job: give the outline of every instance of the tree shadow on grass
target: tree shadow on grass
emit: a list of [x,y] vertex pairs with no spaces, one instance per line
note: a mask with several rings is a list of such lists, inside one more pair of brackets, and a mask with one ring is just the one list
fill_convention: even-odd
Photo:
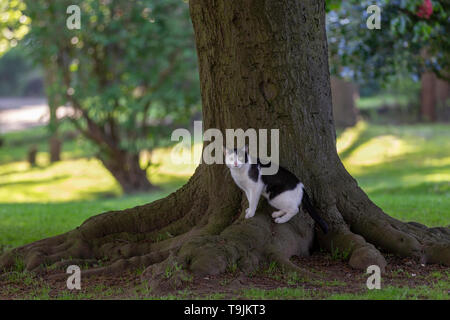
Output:
[[[379,136],[378,132],[374,132],[370,130],[369,131],[367,126],[360,129],[359,130],[357,137],[353,139],[352,143],[343,150],[344,151],[339,152],[339,156],[341,160],[342,161],[343,161],[347,158],[356,150],[361,146],[375,137]],[[338,134],[337,135],[337,139],[346,131],[342,130],[340,130]]]
[[65,174],[67,175],[62,175],[56,176],[46,179],[23,180],[19,181],[8,182],[4,183],[0,183],[0,187],[16,186],[21,185],[29,185],[27,186],[34,185],[38,185],[67,179],[71,177],[72,176]]
[[416,196],[425,195],[440,195],[450,197],[450,181],[444,181],[442,182],[426,182],[404,186],[398,186],[390,188],[380,188],[374,189],[369,193],[374,196],[378,195],[389,194],[395,196],[403,196],[401,195],[411,196],[418,195]]
[[393,178],[397,179],[401,179],[407,176],[414,175],[419,175],[424,177],[431,174],[439,174],[443,173],[450,172],[450,164],[434,165],[422,165],[414,162],[414,160],[409,162],[407,158],[406,160],[402,157],[394,160],[388,161],[381,164],[368,166],[361,166],[360,169],[361,172],[353,175],[357,178],[361,178],[378,177],[381,179],[384,177],[391,179]]

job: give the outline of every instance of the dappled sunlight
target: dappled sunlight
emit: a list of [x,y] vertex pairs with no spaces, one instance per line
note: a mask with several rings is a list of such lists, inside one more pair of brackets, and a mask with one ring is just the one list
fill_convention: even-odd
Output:
[[414,175],[414,174],[406,176],[402,178],[405,182],[417,181],[432,182],[446,182],[450,181],[450,172],[444,172],[442,173],[434,173],[423,175],[424,176],[418,175]]
[[[4,203],[25,202],[59,202],[85,200],[90,200],[107,196],[118,196],[122,193],[120,187],[111,175],[104,167],[99,160],[83,158],[61,161],[53,164],[49,163],[49,153],[40,152],[37,156],[37,167],[31,167],[26,161],[18,161],[0,165],[0,202]],[[171,148],[156,149],[152,154],[152,165],[148,170],[148,177],[153,183],[166,189],[175,189],[183,185],[194,172],[198,162],[193,161],[189,162],[189,155],[184,152],[182,160],[187,163],[177,164],[171,161]],[[193,160],[195,155],[201,154],[202,144],[196,143],[191,152]]]
[[[450,166],[450,157],[444,157],[442,158],[427,158],[423,160],[423,165],[428,166]],[[450,137],[449,138],[450,140]]]
[[395,158],[396,157],[406,154],[415,150],[415,147],[404,140],[392,135],[386,135],[384,136],[375,137],[360,146],[350,154],[351,155],[344,160],[344,165],[357,166],[370,166],[386,162]]
[[363,121],[359,121],[356,126],[349,128],[348,128],[337,137],[336,145],[338,153],[342,153],[346,151],[352,146],[355,144],[361,135],[362,132],[367,129],[367,123]]
[[197,167],[201,156],[202,147],[202,143],[196,143],[190,148],[182,148],[172,147],[157,149],[152,154],[152,163],[156,163],[156,169],[150,169],[152,173],[161,174],[167,174],[185,177],[188,177],[192,175]]
[[351,145],[340,150],[340,156],[346,168],[372,200],[388,214],[404,221],[417,221],[430,226],[450,225],[450,216],[449,212],[450,200],[450,127],[437,125],[395,126],[381,126],[369,125],[362,131],[358,128],[351,128],[344,131],[339,138],[345,138],[346,133],[358,137],[347,144]]
[[[0,166],[0,202],[8,203],[13,202],[55,202],[79,200],[91,199],[100,194],[120,194],[119,187],[107,170],[101,165],[100,161],[93,159],[78,159],[62,161],[51,165],[42,166],[42,161],[37,161],[40,166],[32,168],[25,162],[15,162]],[[9,170],[13,174],[7,174]]]

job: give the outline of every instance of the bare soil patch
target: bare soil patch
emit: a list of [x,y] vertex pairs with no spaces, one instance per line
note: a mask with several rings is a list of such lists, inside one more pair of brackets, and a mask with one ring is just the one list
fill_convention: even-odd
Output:
[[[82,278],[82,290],[67,290],[66,281],[68,276],[57,280],[51,278],[57,272],[49,271],[39,277],[31,274],[15,273],[3,276],[0,280],[0,299],[251,299],[259,296],[252,294],[252,289],[261,290],[278,290],[282,288],[299,289],[306,294],[302,296],[290,295],[271,295],[270,298],[291,299],[325,299],[335,294],[363,294],[367,292],[366,282],[369,275],[357,270],[353,269],[344,261],[332,259],[329,254],[317,253],[310,257],[304,258],[295,257],[292,262],[317,274],[317,279],[303,279],[293,274],[287,274],[278,269],[275,264],[264,266],[251,275],[244,275],[238,272],[231,271],[220,276],[194,277],[184,288],[155,293],[149,282],[141,279],[142,270],[130,271],[120,275],[91,276]],[[444,280],[448,283],[449,268],[441,265],[422,265],[410,259],[404,259],[393,256],[387,256],[388,265],[385,272],[382,276],[381,288],[392,286],[397,287],[416,288],[422,286],[433,287],[436,282]],[[450,287],[445,289],[449,293]]]

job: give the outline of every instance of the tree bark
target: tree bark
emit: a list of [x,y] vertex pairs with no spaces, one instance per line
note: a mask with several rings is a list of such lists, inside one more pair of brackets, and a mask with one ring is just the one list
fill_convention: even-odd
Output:
[[59,139],[57,134],[55,133],[49,140],[50,158],[50,162],[53,163],[61,160],[61,156],[60,158],[62,143],[60,139]]
[[421,76],[421,114],[422,120],[428,121],[432,121],[432,122],[436,121],[436,89],[435,91],[436,83],[436,78],[435,74],[431,71],[425,71]]
[[45,78],[46,93],[48,102],[49,110],[49,123],[48,125],[51,136],[49,140],[50,160],[51,164],[60,160],[61,146],[62,142],[59,137],[59,121],[57,117],[57,109],[62,103],[60,94],[56,93],[54,87],[58,85],[55,75],[57,74],[55,69],[56,65],[50,61],[44,66]]
[[333,107],[333,115],[334,121],[336,128],[342,128],[351,127],[357,124],[357,112],[355,104],[355,95],[357,91],[356,86],[352,83],[332,76],[331,79],[332,103]]
[[438,78],[436,82],[436,119],[439,121],[450,121],[450,84],[448,81]]
[[[217,128],[224,132],[228,128],[280,129],[280,164],[296,174],[303,182],[316,208],[332,229],[325,236],[302,211],[287,223],[274,224],[270,215],[273,210],[265,200],[261,200],[256,215],[250,219],[244,219],[247,200],[233,182],[226,166],[201,164],[186,185],[166,198],[128,210],[105,213],[91,218],[71,232],[18,248],[0,258],[0,266],[10,269],[18,258],[24,259],[27,270],[39,270],[46,265],[64,266],[75,263],[94,263],[94,268],[86,270],[85,274],[116,272],[128,267],[147,266],[144,276],[150,278],[152,286],[161,286],[169,281],[165,275],[170,274],[170,284],[175,287],[189,279],[186,271],[201,275],[223,273],[232,265],[248,273],[264,262],[275,261],[284,269],[311,276],[307,270],[303,270],[289,261],[293,255],[306,256],[310,254],[315,234],[322,247],[331,251],[345,253],[351,266],[362,269],[374,263],[384,269],[386,263],[379,249],[404,256],[414,257],[423,262],[450,264],[450,231],[446,228],[428,228],[416,223],[404,223],[390,217],[370,201],[341,163],[336,150],[332,110],[325,23],[325,1],[310,0],[300,1],[226,1],[190,0],[190,11],[196,37],[203,106],[204,129]],[[101,259],[106,267],[95,267],[96,261]]]
[[116,151],[114,156],[106,156],[100,155],[99,157],[106,168],[114,177],[122,187],[123,192],[129,194],[139,192],[145,192],[156,189],[156,186],[150,183],[147,177],[146,170],[141,169],[139,161],[139,153],[135,153],[123,151]]
[[28,158],[28,162],[32,168],[36,166],[36,160],[37,152],[38,150],[36,145],[33,145],[29,148],[27,158]]

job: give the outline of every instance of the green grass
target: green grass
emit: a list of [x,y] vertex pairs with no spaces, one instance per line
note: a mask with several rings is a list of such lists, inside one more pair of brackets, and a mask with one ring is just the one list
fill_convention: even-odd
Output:
[[148,194],[144,194],[106,199],[102,199],[87,201],[73,201],[57,203],[4,203],[0,204],[0,244],[10,247],[18,246],[67,231],[79,225],[88,218],[99,213],[114,210],[119,210],[132,207],[150,202],[167,195],[170,191],[162,191],[156,193]]
[[378,290],[368,290],[364,293],[352,294],[335,294],[328,297],[331,300],[416,300],[420,299],[443,300],[448,300],[449,298],[448,290],[449,282],[447,281],[440,281],[434,285],[428,286],[419,286],[414,288],[389,286]]
[[[2,135],[6,143],[0,149],[0,164],[8,163],[12,162],[25,160],[29,149],[33,145],[37,147],[39,151],[47,151],[49,146],[48,144],[48,140],[50,136],[49,130],[45,127],[41,126],[42,127],[36,127],[21,131],[16,131]],[[81,139],[77,138],[71,138],[62,145],[62,150],[61,155],[63,160],[89,156],[90,157],[94,155],[94,149],[87,143]],[[70,123],[62,122],[60,129],[61,136],[65,136],[70,133],[74,133],[74,129]],[[41,152],[41,155],[47,156],[47,152]]]
[[283,300],[290,299],[311,299],[313,295],[311,292],[301,287],[293,288],[289,288],[285,287],[283,288],[279,288],[268,290],[259,289],[255,288],[246,289],[242,290],[241,294],[244,299],[258,299],[256,300],[265,299],[271,299],[269,300],[279,299]]
[[400,287],[388,286],[384,288],[371,290],[366,289],[363,293],[347,293],[331,294],[324,291],[320,292],[300,287],[293,288],[285,287],[267,290],[256,288],[245,289],[240,292],[240,296],[245,299],[276,299],[285,300],[289,299],[304,300],[323,298],[331,300],[416,300],[420,299],[443,300],[448,300],[449,296],[448,294],[449,284],[448,280],[438,282],[429,286],[418,286],[414,288],[406,287]]
[[[54,164],[49,163],[47,137],[45,128],[34,128],[29,130],[2,135],[6,143],[0,150],[0,251],[68,231],[79,225],[89,217],[107,211],[124,209],[151,202],[167,195],[183,185],[195,169],[195,165],[189,164],[177,165],[169,161],[171,149],[158,149],[152,155],[152,162],[156,164],[149,169],[148,175],[152,182],[160,186],[161,190],[153,193],[128,196],[122,195],[120,187],[111,175],[97,159],[91,158],[90,149],[84,149],[86,144],[79,141],[70,141],[63,144],[62,161]],[[32,144],[38,145],[37,167],[32,167],[25,161],[28,148]]]
[[[184,164],[178,165],[170,162],[170,149],[158,149],[151,156],[156,165],[149,170],[149,179],[162,187],[161,192],[131,196],[122,196],[119,187],[107,170],[96,159],[90,158],[90,151],[84,149],[83,144],[76,140],[64,144],[63,161],[49,165],[46,141],[39,142],[38,167],[30,168],[25,161],[28,141],[34,137],[45,137],[45,128],[35,128],[30,130],[3,135],[7,145],[0,149],[0,247],[13,247],[71,230],[92,215],[111,210],[118,210],[150,202],[162,197],[180,187],[194,171],[195,165]],[[356,127],[348,129],[339,135],[337,143],[339,152],[345,166],[375,203],[392,216],[405,221],[413,220],[429,226],[446,226],[450,224],[450,126],[441,125],[377,126],[360,123]]]
[[405,94],[380,94],[375,96],[365,97],[361,97],[356,101],[356,105],[358,109],[368,110],[376,108],[387,105],[390,106],[406,106],[411,100],[411,95]]
[[371,199],[388,214],[405,221],[416,221],[429,226],[446,226],[450,224],[450,126],[446,125],[377,126],[359,123],[356,127],[349,129],[342,133],[338,139],[338,150],[346,168],[357,180],[359,184],[368,194]]

